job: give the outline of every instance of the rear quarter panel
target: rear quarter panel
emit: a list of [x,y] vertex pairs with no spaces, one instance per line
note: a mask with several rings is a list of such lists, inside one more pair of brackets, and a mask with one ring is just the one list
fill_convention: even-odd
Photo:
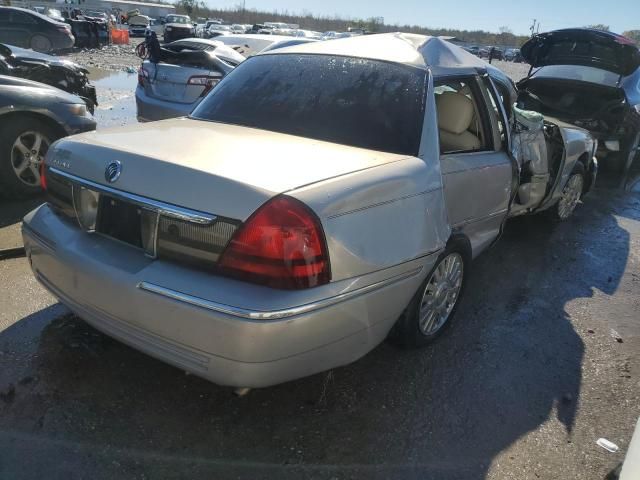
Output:
[[439,171],[429,167],[420,158],[413,157],[400,161],[324,181],[289,193],[312,207],[319,216],[323,225],[329,250],[333,281],[354,277],[400,265],[436,252],[444,247],[449,236]]
[[380,272],[402,264],[408,269],[415,265],[416,258],[423,267],[422,275],[426,276],[439,252],[444,249],[451,233],[444,197],[442,177],[440,169],[438,135],[432,76],[429,74],[425,113],[418,157],[410,157],[303,187],[288,193],[311,206],[319,216],[323,225],[329,250],[333,281],[351,278],[373,272]]

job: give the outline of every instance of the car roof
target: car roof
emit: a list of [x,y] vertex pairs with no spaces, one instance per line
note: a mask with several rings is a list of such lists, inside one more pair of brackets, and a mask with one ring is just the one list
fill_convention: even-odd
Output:
[[57,24],[61,23],[47,16],[33,10],[18,7],[4,6],[0,6],[0,9],[13,10],[23,12],[32,15],[48,22]]
[[358,57],[403,64],[425,69],[429,68],[441,70],[465,70],[481,68],[486,68],[490,65],[456,45],[437,37],[405,33],[386,33],[384,34],[364,35],[319,42],[306,43],[269,52],[264,54],[283,54],[288,53],[311,54],[319,54]]
[[458,46],[438,37],[396,32],[392,33],[366,35],[315,42],[301,44],[268,51],[257,55],[315,54],[364,58],[402,64],[431,71],[435,77],[462,75],[473,75],[481,71],[485,71],[508,90],[511,100],[515,101],[516,92],[513,83],[505,73]]
[[280,35],[262,34],[233,34],[224,35],[225,38],[244,39],[251,40],[251,39],[264,40],[268,40],[273,42],[285,40],[290,40],[296,37]]

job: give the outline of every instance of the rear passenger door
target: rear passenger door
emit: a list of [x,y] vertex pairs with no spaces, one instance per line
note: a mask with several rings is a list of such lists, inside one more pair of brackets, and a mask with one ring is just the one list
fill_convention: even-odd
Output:
[[503,221],[507,214],[512,189],[513,173],[511,160],[507,152],[507,127],[504,123],[504,118],[494,106],[495,101],[487,88],[488,83],[477,76],[448,77],[435,80],[434,91],[438,113],[438,124],[440,140],[440,158],[447,212],[452,230],[462,232],[470,239],[474,256],[488,246],[498,235]]

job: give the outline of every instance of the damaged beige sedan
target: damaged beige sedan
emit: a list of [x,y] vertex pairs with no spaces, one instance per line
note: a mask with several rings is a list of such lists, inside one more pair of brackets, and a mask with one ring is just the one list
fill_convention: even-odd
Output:
[[398,343],[421,347],[438,337],[451,322],[465,285],[471,260],[497,240],[508,216],[545,211],[566,219],[595,180],[595,143],[585,131],[512,109],[516,91],[504,75],[467,52],[438,38],[404,34],[383,34],[301,45],[251,57],[223,79],[188,117],[76,136],[54,143],[47,156],[44,175],[49,201],[26,216],[23,228],[25,245],[35,276],[68,307],[98,329],[157,358],[219,384],[240,387],[265,387],[354,362],[391,335]]

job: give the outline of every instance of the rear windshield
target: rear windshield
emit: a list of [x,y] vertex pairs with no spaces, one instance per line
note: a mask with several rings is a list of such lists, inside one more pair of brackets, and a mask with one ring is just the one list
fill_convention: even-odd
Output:
[[193,118],[240,125],[375,150],[417,156],[423,121],[426,71],[407,66],[358,58],[319,55],[279,54],[253,57],[240,65],[218,85],[192,113]]

